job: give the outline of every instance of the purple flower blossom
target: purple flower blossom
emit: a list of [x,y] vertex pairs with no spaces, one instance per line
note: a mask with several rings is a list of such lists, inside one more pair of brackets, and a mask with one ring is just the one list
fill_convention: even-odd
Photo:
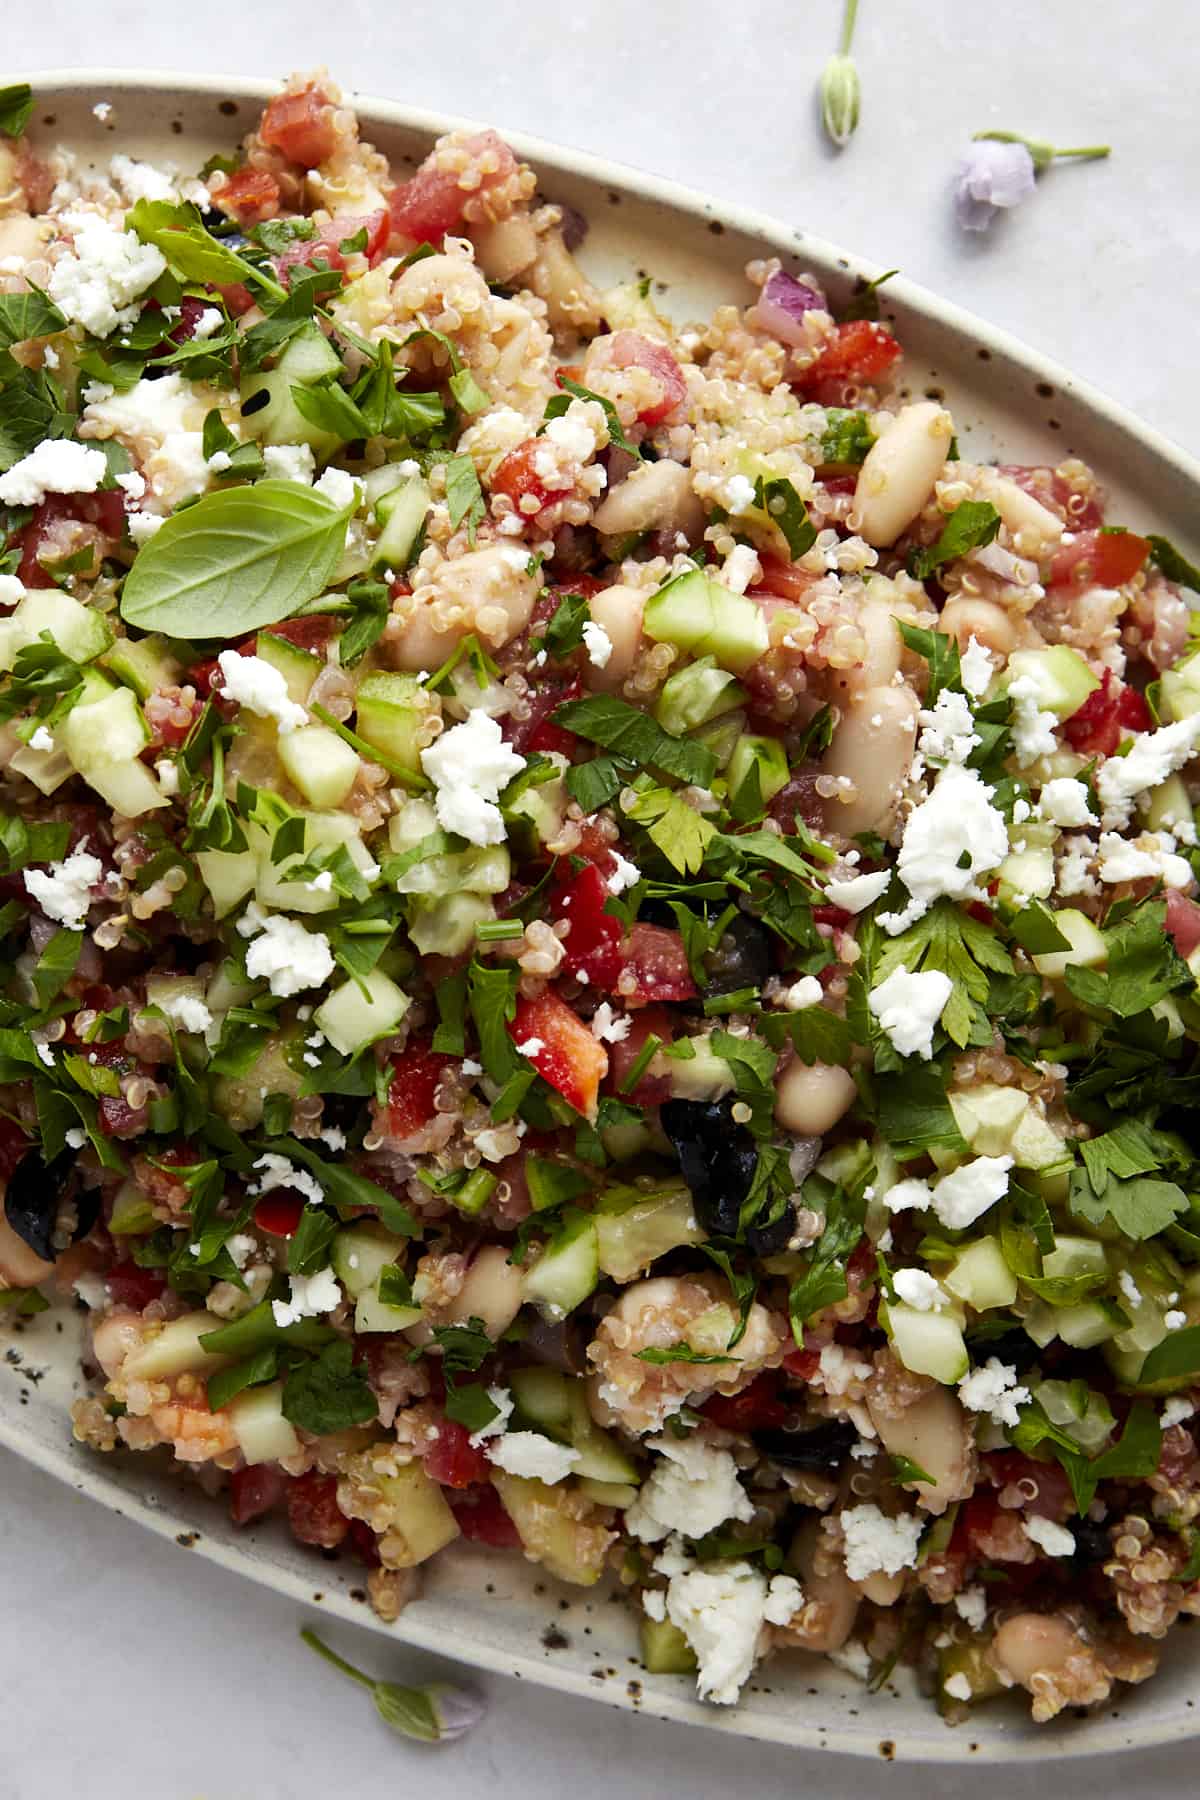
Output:
[[972,142],[959,163],[955,176],[954,199],[958,223],[966,230],[983,231],[989,227],[997,211],[1014,206],[1034,191],[1036,176],[1034,158],[1024,144],[985,140]]

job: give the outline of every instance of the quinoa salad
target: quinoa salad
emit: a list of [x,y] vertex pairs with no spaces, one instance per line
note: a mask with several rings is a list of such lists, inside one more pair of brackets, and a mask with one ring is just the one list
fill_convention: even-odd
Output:
[[586,221],[539,194],[536,176],[493,130],[446,134],[418,167],[388,168],[328,77],[294,77],[232,152],[187,172],[117,155],[100,175],[27,138],[28,89],[0,88],[0,1178],[0,1316],[8,1333],[55,1300],[87,1309],[87,1391],[72,1420],[89,1453],[170,1457],[243,1526],[276,1512],[300,1542],[361,1560],[373,1607],[390,1621],[419,1593],[422,1566],[466,1538],[526,1558],[563,1582],[624,1589],[646,1669],[731,1705],[762,1658],[825,1655],[875,1690],[905,1667],[951,1722],[1010,1689],[1043,1721],[1150,1677],[1170,1627],[1200,1609],[1200,1148],[1190,1120],[1200,1086],[1199,657],[1184,590],[1200,578],[1172,543],[1114,520],[1089,468],[976,464],[940,400],[904,398],[902,350],[870,285],[839,307],[809,275],[753,261],[740,302],[673,323],[650,276],[599,292],[587,275]]

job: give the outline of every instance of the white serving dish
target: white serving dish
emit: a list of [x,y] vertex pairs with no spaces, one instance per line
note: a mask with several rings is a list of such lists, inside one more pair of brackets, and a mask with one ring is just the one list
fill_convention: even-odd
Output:
[[[735,1710],[702,1706],[681,1678],[647,1676],[637,1663],[635,1615],[615,1599],[561,1586],[521,1559],[464,1546],[435,1560],[420,1596],[391,1628],[380,1623],[364,1603],[358,1562],[328,1563],[274,1526],[235,1532],[222,1507],[145,1455],[98,1456],[72,1443],[68,1406],[83,1387],[76,1349],[78,1315],[54,1311],[1,1328],[6,1359],[0,1389],[0,1443],[111,1510],[302,1603],[441,1654],[621,1707],[804,1748],[948,1763],[1023,1761],[1106,1753],[1185,1738],[1197,1729],[1191,1691],[1197,1667],[1184,1642],[1171,1645],[1158,1678],[1141,1690],[1123,1690],[1093,1717],[1034,1728],[1017,1704],[992,1706],[951,1731],[904,1677],[874,1696],[832,1666],[810,1656],[784,1656],[764,1665]],[[1111,516],[1167,535],[1193,558],[1200,553],[1200,464],[1105,397],[1007,336],[901,277],[884,289],[884,312],[905,345],[908,391],[946,397],[965,445],[980,459],[1053,462],[1075,453],[1095,467],[1114,498]],[[672,183],[511,133],[508,140],[538,171],[545,196],[575,206],[591,225],[581,260],[600,284],[644,272],[655,278],[658,302],[679,319],[702,317],[718,302],[747,295],[742,268],[751,257],[778,253],[789,268],[812,270],[837,301],[879,269],[751,210],[712,203]],[[35,74],[34,140],[72,146],[87,164],[120,150],[190,170],[248,130],[273,88],[260,81],[97,70]],[[401,168],[421,160],[435,135],[462,121],[352,94],[369,137]],[[101,100],[112,108],[102,121],[92,110]]]

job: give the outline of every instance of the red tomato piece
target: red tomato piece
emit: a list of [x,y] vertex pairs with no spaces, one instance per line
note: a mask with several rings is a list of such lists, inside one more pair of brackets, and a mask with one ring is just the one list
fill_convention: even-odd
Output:
[[450,1494],[447,1498],[463,1536],[494,1548],[519,1549],[522,1541],[516,1527],[505,1511],[495,1488],[489,1484],[461,1494]]
[[665,1006],[650,1005],[630,1013],[630,1030],[624,1038],[608,1046],[610,1063],[606,1089],[620,1098],[640,1106],[657,1106],[671,1097],[671,1083],[667,1076],[643,1073],[631,1090],[625,1093],[621,1086],[640,1055],[647,1038],[652,1035],[658,1037],[663,1044],[671,1043],[674,1033],[674,1021]]
[[1186,959],[1200,943],[1200,905],[1185,896],[1176,889],[1168,889],[1166,901],[1166,930],[1173,940],[1180,955]]
[[160,1270],[144,1269],[131,1261],[125,1261],[114,1265],[105,1276],[105,1281],[114,1304],[140,1311],[162,1295],[167,1285],[165,1274]]
[[293,1189],[280,1187],[263,1196],[258,1202],[254,1211],[254,1220],[258,1228],[274,1236],[290,1239],[297,1231],[306,1203],[303,1196]]
[[795,1347],[784,1356],[782,1367],[786,1374],[794,1380],[806,1382],[810,1382],[819,1368],[820,1354],[818,1350],[800,1347]]
[[756,595],[769,594],[791,602],[802,602],[817,579],[811,574],[771,553],[759,551],[759,560],[762,570],[761,578],[755,582],[752,592]]
[[676,930],[639,922],[632,925],[625,951],[625,971],[633,974],[637,983],[636,991],[623,995],[631,1005],[638,1005],[650,1002],[678,1002],[695,998],[697,991],[690,970],[681,934]]
[[436,1114],[435,1096],[444,1071],[454,1059],[432,1051],[428,1040],[416,1039],[409,1042],[401,1053],[392,1059],[387,1112],[388,1129],[391,1135],[400,1139],[407,1138],[427,1126]]
[[256,300],[248,288],[243,283],[232,283],[217,286],[215,290],[222,298],[230,314],[234,317],[240,317],[256,304]]
[[26,1134],[14,1121],[7,1117],[0,1117],[0,1180],[6,1183],[29,1149],[30,1141]]
[[1132,532],[1096,529],[1077,532],[1071,543],[1063,545],[1053,556],[1050,568],[1049,585],[1058,586],[1119,588],[1130,580],[1143,568],[1150,551],[1149,540]]
[[1143,694],[1134,688],[1127,686],[1120,691],[1116,707],[1116,719],[1119,724],[1129,730],[1136,731],[1147,731],[1152,728],[1153,720],[1147,703]]
[[333,270],[345,269],[345,255],[340,247],[345,240],[355,238],[360,231],[366,230],[366,241],[362,252],[373,266],[385,249],[390,232],[389,214],[382,208],[369,214],[337,217],[323,225],[311,239],[294,241],[274,259],[277,270],[281,273],[298,264],[310,265],[320,261]]
[[486,158],[495,164],[486,173],[481,172],[477,186],[472,189],[459,186],[459,173],[439,167],[435,153],[419,168],[414,176],[394,189],[390,198],[391,225],[394,233],[417,242],[428,240],[436,244],[446,233],[461,224],[466,203],[475,195],[481,195],[510,178],[518,166],[514,154],[494,130],[484,130],[468,138],[464,147],[474,159]]
[[687,397],[687,385],[677,360],[666,346],[633,330],[619,330],[614,334],[609,347],[611,366],[618,368],[638,367],[650,374],[661,388],[661,398],[638,412],[638,419],[649,427],[658,424],[677,408]]
[[596,863],[590,863],[557,889],[551,904],[554,914],[567,922],[569,929],[564,941],[564,970],[577,977],[582,974],[604,995],[614,988],[622,966],[621,948],[623,929],[619,921],[604,911],[609,894]]
[[488,1480],[491,1466],[482,1446],[474,1446],[470,1443],[468,1430],[462,1424],[444,1417],[438,1424],[436,1440],[421,1456],[425,1472],[433,1481],[450,1488],[460,1490]]
[[279,182],[269,172],[251,167],[247,167],[230,174],[219,187],[210,190],[212,201],[244,226],[260,223],[275,216],[279,210],[280,192]]
[[1152,723],[1145,699],[1135,690],[1125,687],[1106,668],[1100,687],[1092,692],[1076,713],[1063,724],[1063,735],[1073,748],[1082,754],[1108,756],[1114,754],[1126,730],[1147,730]]
[[320,88],[308,87],[297,93],[288,93],[278,96],[267,105],[259,129],[259,136],[265,145],[277,149],[290,161],[306,168],[312,168],[328,159],[338,145],[334,108]]
[[767,809],[769,816],[778,822],[785,835],[795,835],[797,815],[811,829],[822,831],[824,817],[822,800],[816,786],[821,771],[816,766],[796,771],[782,789],[772,798]]
[[[282,621],[269,627],[269,635],[284,639],[296,647],[315,653],[323,652],[332,636],[340,629],[342,621],[333,614],[314,614],[298,618]],[[246,655],[255,653],[258,641],[256,637],[247,641]]]
[[281,1502],[289,1479],[272,1463],[260,1463],[233,1472],[230,1479],[230,1516],[233,1524],[240,1526],[249,1524],[273,1510]]
[[[561,477],[555,469],[544,475],[538,472],[537,455],[545,448],[536,437],[518,445],[502,459],[491,479],[492,491],[506,495],[521,516],[531,517],[557,495],[570,490],[573,484],[569,476]],[[522,506],[525,499],[536,500],[536,507]]]
[[714,1395],[699,1408],[707,1419],[722,1429],[740,1432],[747,1432],[781,1426],[787,1419],[791,1409],[778,1398],[779,1378],[777,1372],[767,1371],[759,1375],[742,1391],[732,1396]]
[[339,1509],[336,1496],[337,1478],[313,1471],[292,1480],[287,1487],[286,1502],[289,1525],[294,1536],[300,1542],[326,1548],[336,1548],[348,1534],[349,1522]]
[[17,537],[22,553],[17,575],[26,587],[47,588],[54,585],[53,578],[43,565],[42,558],[51,552],[57,527],[69,521],[76,521],[93,526],[98,531],[115,540],[120,538],[124,529],[125,510],[123,490],[117,489],[91,495],[51,496],[38,505],[30,522]]
[[518,1000],[514,1020],[506,1027],[516,1046],[535,1044],[537,1048],[524,1052],[539,1074],[585,1117],[595,1120],[600,1083],[609,1067],[607,1053],[579,1018],[555,993],[547,992],[535,1000]]
[[853,386],[876,382],[886,374],[902,353],[900,345],[892,333],[880,323],[866,320],[853,320],[835,326],[832,336],[819,356],[803,373],[796,384],[803,394],[833,404],[833,390]]
[[580,696],[582,691],[581,682],[577,678],[558,685],[549,682],[527,697],[529,712],[525,720],[513,722],[506,734],[513,747],[523,754],[535,751],[560,753],[570,757],[578,747],[579,741],[575,734],[556,724],[551,716],[559,706]]

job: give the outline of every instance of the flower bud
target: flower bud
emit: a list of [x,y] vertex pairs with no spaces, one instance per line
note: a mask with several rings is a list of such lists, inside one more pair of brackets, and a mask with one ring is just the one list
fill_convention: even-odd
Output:
[[858,71],[852,58],[845,54],[833,54],[825,65],[819,86],[822,120],[826,132],[832,142],[840,148],[846,145],[856,128],[859,120],[861,91]]

